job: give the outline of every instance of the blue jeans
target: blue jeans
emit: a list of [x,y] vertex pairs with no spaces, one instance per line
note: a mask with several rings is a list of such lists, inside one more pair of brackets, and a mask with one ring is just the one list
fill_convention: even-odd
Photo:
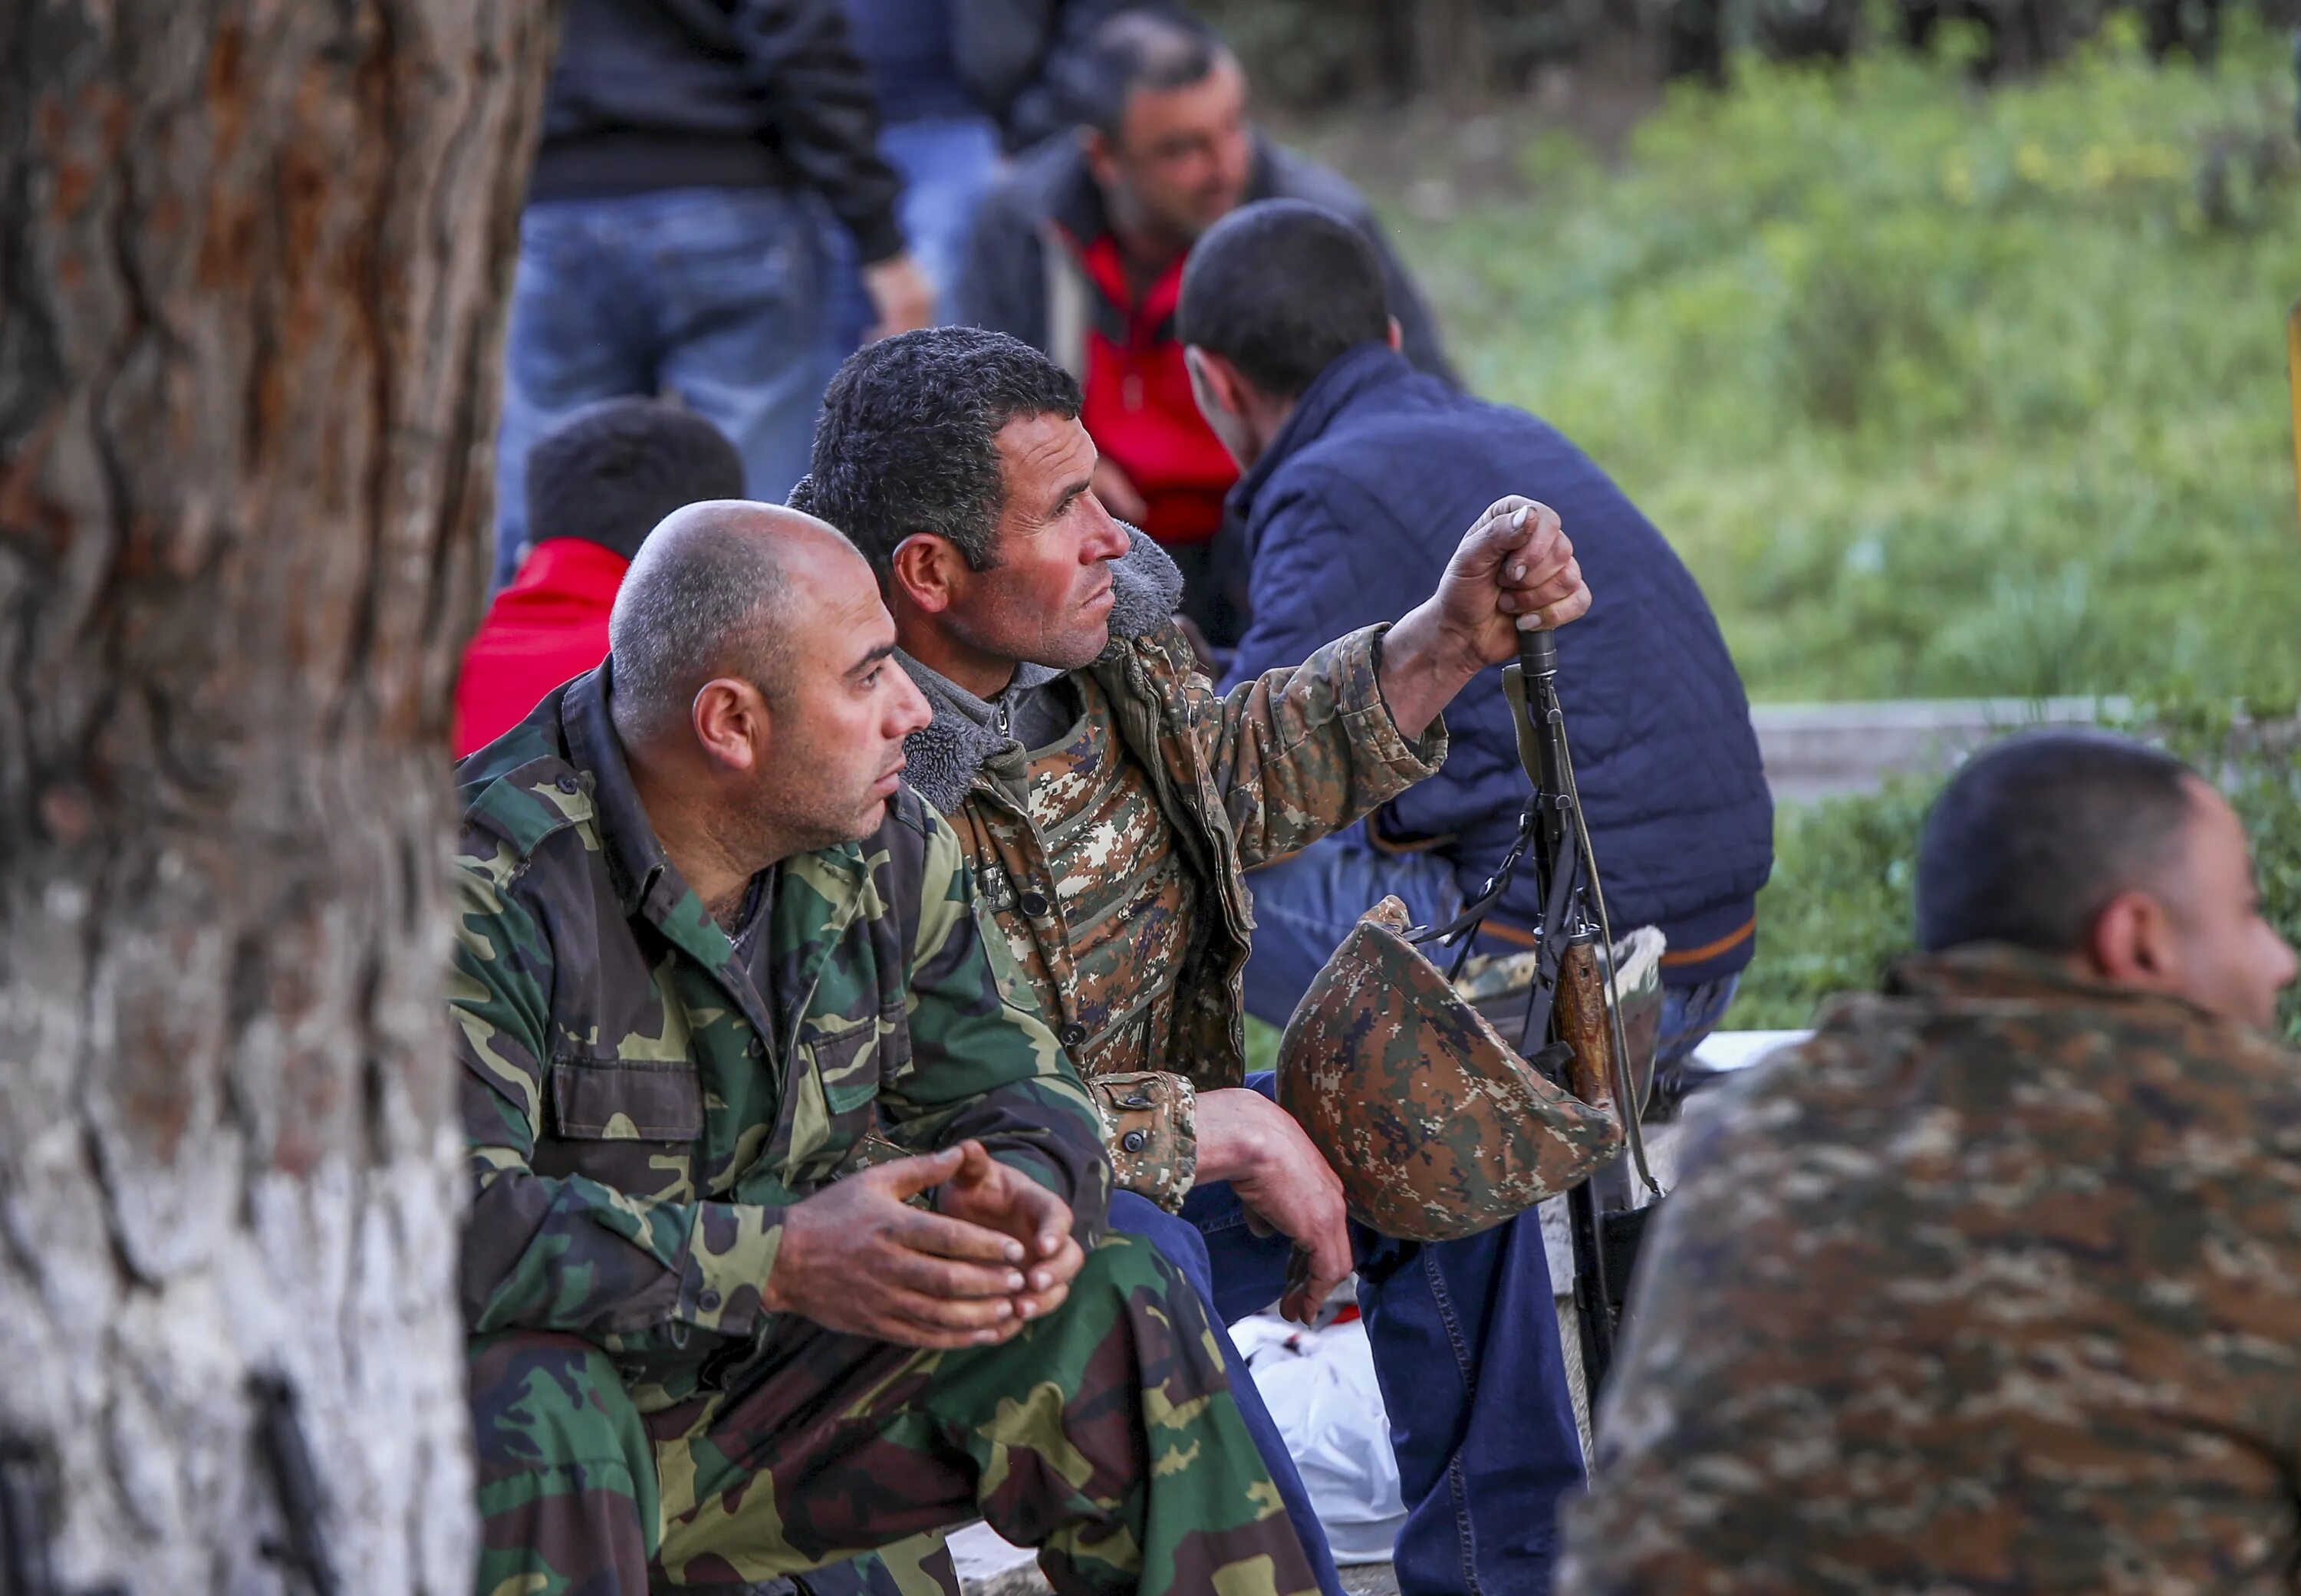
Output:
[[1389,894],[1401,897],[1416,925],[1436,924],[1459,914],[1464,903],[1451,864],[1433,851],[1399,855],[1377,850],[1357,826],[1249,873],[1256,921],[1251,957],[1244,973],[1245,1007],[1254,1017],[1283,1029],[1310,982],[1366,911]]
[[[1257,923],[1245,977],[1245,1007],[1259,1019],[1283,1028],[1313,979],[1365,911],[1388,894],[1402,898],[1416,924],[1435,924],[1459,914],[1463,903],[1451,865],[1434,852],[1392,854],[1375,849],[1355,827],[1250,873]],[[1738,987],[1738,973],[1689,987],[1665,986],[1656,1057],[1658,1070],[1679,1063],[1720,1023]]]
[[[1537,1215],[1530,1213],[1464,1241],[1425,1245],[1388,1240],[1352,1225],[1361,1307],[1389,1420],[1408,1517],[1393,1553],[1401,1596],[1541,1596],[1549,1590],[1557,1502],[1585,1478],[1579,1438],[1562,1364],[1551,1283]],[[1267,1306],[1282,1296],[1292,1245],[1284,1235],[1256,1236],[1227,1182],[1203,1183],[1186,1199],[1180,1222],[1138,1198],[1114,1202],[1113,1227],[1147,1236],[1198,1285],[1224,1324]],[[1300,1529],[1301,1485],[1259,1399],[1242,1402]],[[1322,1569],[1329,1561],[1322,1531],[1302,1538]],[[1246,1083],[1270,1097],[1274,1077],[1259,1072]],[[1251,1382],[1234,1358],[1234,1389]]]
[[[938,321],[952,321],[952,297],[979,204],[999,175],[1001,159],[997,125],[983,117],[940,117],[888,124],[880,132],[879,151],[902,177],[904,189],[898,212],[909,251],[937,294]],[[826,239],[838,307],[827,322],[840,361],[858,348],[877,317],[859,276],[852,235],[833,223]]]
[[690,189],[533,203],[524,212],[510,311],[502,423],[498,444],[495,585],[509,581],[528,538],[523,474],[532,444],[582,406],[609,398],[670,392],[730,437],[744,462],[749,496],[779,502],[807,468],[821,395],[833,368],[822,342],[827,285],[822,202],[810,194],[776,189]]
[[1717,1029],[1738,989],[1739,973],[1689,987],[1665,987],[1663,1008],[1658,1031],[1655,1058],[1657,1072],[1684,1062],[1704,1038]]

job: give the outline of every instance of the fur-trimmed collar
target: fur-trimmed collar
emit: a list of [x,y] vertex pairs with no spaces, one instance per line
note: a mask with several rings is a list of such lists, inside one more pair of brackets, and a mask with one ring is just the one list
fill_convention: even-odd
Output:
[[[958,809],[982,765],[1020,745],[990,728],[982,701],[900,650],[896,656],[926,696],[934,718],[906,740],[905,781],[937,812],[947,815]],[[1112,565],[1113,603],[1109,619],[1110,641],[1102,657],[1107,661],[1134,640],[1168,624],[1181,601],[1184,580],[1170,556],[1145,534],[1130,526],[1131,548]],[[1052,680],[1060,673],[1025,664],[1018,671],[1018,684],[1029,688]]]

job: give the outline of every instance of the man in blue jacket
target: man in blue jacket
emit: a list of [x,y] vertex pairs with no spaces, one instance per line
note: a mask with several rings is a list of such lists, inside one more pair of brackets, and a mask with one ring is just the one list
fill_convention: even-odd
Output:
[[[1739,677],[1702,593],[1662,536],[1602,472],[1552,427],[1522,412],[1481,402],[1416,371],[1399,355],[1379,263],[1358,230],[1312,204],[1278,199],[1243,207],[1209,230],[1190,258],[1178,316],[1200,407],[1245,472],[1231,497],[1251,551],[1251,619],[1225,687],[1302,656],[1319,640],[1394,616],[1435,581],[1468,520],[1507,490],[1533,493],[1559,512],[1596,598],[1586,618],[1559,633],[1560,689],[1587,816],[1616,930],[1653,923],[1666,933],[1661,1060],[1672,1065],[1718,1023],[1754,948],[1754,897],[1771,870],[1771,805]],[[1283,1025],[1312,976],[1368,906],[1394,892],[1425,924],[1450,916],[1501,862],[1527,796],[1498,668],[1464,691],[1447,713],[1452,748],[1441,773],[1387,803],[1363,824],[1251,875],[1257,924],[1245,993],[1250,1011]],[[1525,947],[1540,910],[1531,877],[1521,876],[1487,922],[1487,951]]]

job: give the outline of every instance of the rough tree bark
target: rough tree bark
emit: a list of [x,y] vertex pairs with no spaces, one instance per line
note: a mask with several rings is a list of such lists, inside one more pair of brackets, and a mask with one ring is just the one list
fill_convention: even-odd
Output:
[[248,1389],[252,1375],[284,1375],[300,1396],[341,1589],[363,1596],[464,1589],[473,1533],[452,1278],[460,1197],[440,999],[448,801],[444,722],[454,656],[479,605],[503,297],[552,22],[547,0],[11,0],[0,8],[0,1424],[46,1478],[57,1573],[68,1592],[114,1582],[132,1593],[295,1591],[302,1582],[259,1550],[283,1525]]

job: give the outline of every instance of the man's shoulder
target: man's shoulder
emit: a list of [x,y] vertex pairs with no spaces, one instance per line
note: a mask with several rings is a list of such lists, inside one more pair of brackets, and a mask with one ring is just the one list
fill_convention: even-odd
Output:
[[1070,134],[1057,134],[1025,151],[988,188],[978,204],[975,226],[980,230],[987,224],[994,231],[1033,231],[1051,219],[1075,227],[1092,185],[1083,152]]
[[592,824],[596,815],[590,785],[570,759],[557,735],[559,692],[554,691],[522,723],[459,762],[455,772],[459,806],[458,865],[498,876],[522,873],[551,837]]
[[1261,147],[1268,197],[1298,199],[1319,205],[1360,226],[1374,221],[1373,209],[1361,192],[1338,171],[1276,140],[1264,139]]

